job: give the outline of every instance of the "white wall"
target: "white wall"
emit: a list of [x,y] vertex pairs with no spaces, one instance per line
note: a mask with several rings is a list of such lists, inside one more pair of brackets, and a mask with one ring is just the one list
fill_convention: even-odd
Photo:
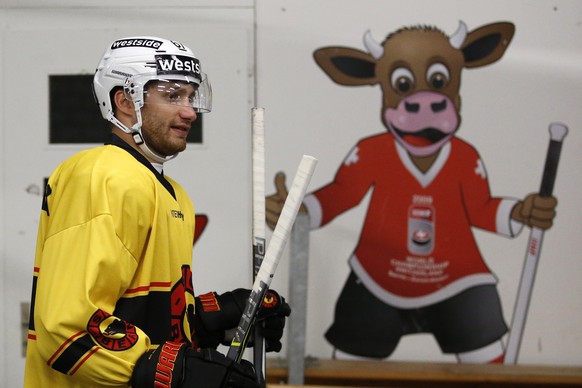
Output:
[[[485,24],[506,20],[516,24],[516,33],[504,57],[492,66],[464,71],[461,87],[463,121],[458,136],[468,141],[478,149],[486,165],[493,194],[520,198],[539,189],[548,140],[548,124],[554,120],[569,124],[570,132],[564,143],[555,190],[559,203],[555,226],[546,233],[520,356],[519,363],[579,365],[582,361],[582,329],[582,284],[579,280],[582,272],[578,241],[582,218],[579,196],[582,179],[580,148],[582,144],[582,110],[580,106],[582,91],[582,1],[433,1],[429,0],[399,1],[272,0],[258,2],[257,16],[258,26],[258,104],[266,108],[267,183],[280,169],[292,177],[301,154],[312,154],[320,159],[311,186],[315,189],[329,182],[356,140],[385,130],[380,121],[380,90],[376,87],[343,87],[333,83],[312,60],[313,50],[325,46],[349,46],[363,50],[362,35],[369,28],[378,40],[402,26],[424,24],[435,25],[451,35],[460,20],[466,22],[470,30]],[[357,241],[365,207],[364,202],[360,207],[340,216],[329,225],[311,233],[307,351],[314,356],[329,357],[332,349],[322,336],[331,323],[334,305],[348,273],[347,260]],[[529,231],[512,240],[476,231],[479,246],[486,261],[498,277],[505,318],[510,322]],[[454,360],[441,354],[434,340],[428,334],[404,337],[391,359],[432,360]],[[275,281],[285,288],[286,276],[278,273]]]
[[[582,361],[582,308],[582,266],[577,242],[582,216],[577,195],[582,184],[579,149],[582,144],[580,97],[582,89],[582,3],[575,0],[538,1],[514,0],[465,1],[457,0],[374,1],[320,0],[256,0],[256,30],[257,104],[266,108],[267,183],[279,169],[292,176],[302,154],[312,154],[320,159],[311,187],[316,189],[331,179],[345,155],[359,138],[384,131],[379,119],[380,93],[376,87],[346,88],[333,83],[315,64],[311,55],[316,48],[329,45],[350,46],[363,49],[361,36],[369,28],[378,39],[404,25],[433,24],[451,33],[461,19],[471,28],[506,19],[516,24],[516,34],[502,61],[485,68],[465,71],[461,87],[463,123],[459,135],[477,147],[486,164],[493,194],[521,197],[538,189],[547,145],[547,127],[551,121],[561,121],[569,125],[570,131],[564,146],[555,192],[559,200],[556,224],[546,235],[520,358],[520,363],[579,365]],[[356,243],[365,208],[365,203],[324,228],[311,233],[307,346],[308,355],[328,358],[332,349],[322,337],[331,322],[334,304],[348,272],[347,260]],[[234,231],[227,225],[232,206],[227,196],[217,196],[198,189],[192,194],[201,211],[209,214],[214,232],[202,235],[200,255],[219,259],[213,263],[204,264],[197,285],[200,290],[211,288],[224,289],[239,285],[237,275],[224,275],[224,263],[239,255],[222,238],[222,230],[243,240],[247,231]],[[528,231],[512,241],[476,231],[480,248],[489,265],[499,278],[499,287],[506,319],[510,322]],[[30,8],[69,8],[94,13],[96,5],[79,1],[3,0],[0,6],[0,49],[4,52],[8,11],[26,12]],[[403,339],[392,359],[454,361],[451,357],[442,355],[431,336],[419,335]],[[171,14],[171,6],[179,14],[182,7],[210,6],[220,10],[253,12],[253,1],[183,1],[164,2],[163,14]],[[116,0],[103,0],[98,5],[109,12],[121,9],[133,18],[162,8],[159,2],[130,0],[121,7]],[[12,306],[8,312],[1,297],[0,326],[3,336],[0,358],[0,376],[14,350],[8,346],[6,334],[15,332]],[[229,152],[216,154],[211,165],[197,173],[196,179],[210,185],[225,178],[240,181],[251,177],[231,178],[222,164]],[[26,173],[32,173],[23,161],[6,160],[4,154],[0,160],[0,218],[5,216],[6,169],[20,169]],[[0,251],[3,264],[0,270],[0,288],[5,296],[6,272],[5,226],[9,219],[0,224]],[[288,286],[287,273],[288,259],[279,265],[272,287],[286,294]],[[232,61],[228,47],[216,47],[212,61]],[[233,91],[218,80],[214,84],[215,99]],[[226,148],[249,145],[230,143],[228,137],[217,136],[213,145],[224,144]],[[5,144],[5,132],[12,129],[4,126],[1,130],[0,144],[3,150],[21,145]],[[3,55],[0,64],[0,83],[8,76],[3,70],[10,59]],[[22,261],[21,271],[32,273],[32,257]],[[7,96],[0,92],[0,114],[4,115]],[[213,20],[200,11],[191,22]],[[212,40],[214,36],[192,36],[192,47],[197,39]],[[247,108],[254,103],[252,93],[242,104]],[[233,20],[226,17],[221,22],[226,30]],[[245,58],[252,73],[255,58]],[[179,179],[186,179],[186,173],[176,168]],[[33,232],[25,244],[35,245]],[[249,74],[249,84],[254,85],[254,74]],[[240,187],[232,187],[232,196],[240,191]],[[248,128],[248,119],[240,128]],[[267,194],[275,189],[268,185]]]

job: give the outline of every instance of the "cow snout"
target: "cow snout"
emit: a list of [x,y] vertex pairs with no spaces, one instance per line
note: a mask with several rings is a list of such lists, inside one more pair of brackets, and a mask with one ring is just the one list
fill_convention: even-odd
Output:
[[387,108],[385,112],[386,122],[399,128],[400,130],[411,133],[421,131],[426,128],[434,128],[448,134],[455,131],[459,122],[458,115],[455,106],[448,96],[440,93],[426,91],[422,91],[411,95],[400,101],[396,108]]
[[441,93],[430,91],[421,91],[408,96],[400,101],[396,108],[387,108],[384,113],[386,123],[389,129],[395,136],[412,154],[420,156],[427,155],[437,150],[453,136],[458,127],[460,120],[455,106],[448,96]]

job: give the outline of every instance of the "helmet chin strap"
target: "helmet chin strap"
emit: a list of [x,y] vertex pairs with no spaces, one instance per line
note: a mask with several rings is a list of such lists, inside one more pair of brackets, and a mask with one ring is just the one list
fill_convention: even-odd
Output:
[[142,122],[141,111],[139,107],[134,110],[136,111],[137,121],[131,128],[120,122],[115,116],[111,115],[111,122],[127,134],[131,134],[134,141],[145,154],[147,157],[157,163],[161,163],[162,164],[170,160],[175,158],[178,154],[167,156],[163,156],[159,155],[150,149],[147,145],[143,136],[142,131]]
[[155,162],[162,164],[170,160],[175,158],[178,154],[176,154],[165,157],[157,154],[148,147],[140,131],[132,131],[132,137],[135,142],[146,155],[148,157]]

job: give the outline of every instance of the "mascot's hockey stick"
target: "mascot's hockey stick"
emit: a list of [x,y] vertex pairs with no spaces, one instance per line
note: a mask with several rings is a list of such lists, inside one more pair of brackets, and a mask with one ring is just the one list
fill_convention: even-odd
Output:
[[[264,145],[265,141],[264,124],[264,108],[253,108],[251,112],[252,126],[252,174],[253,222],[252,237],[253,259],[253,281],[254,283],[264,257],[266,245],[265,220],[265,160]],[[261,325],[254,325],[254,337],[253,360],[257,376],[258,382],[261,388],[266,387],[265,375],[266,371],[266,359],[265,344],[261,328]]]
[[[512,323],[510,330],[504,364],[515,364],[517,359],[527,315],[536,272],[542,245],[544,231],[533,226],[530,233],[524,265],[522,272],[513,314]],[[561,150],[563,139],[568,134],[568,129],[565,125],[558,123],[552,123],[549,128],[550,134],[550,141],[547,153],[540,191],[541,197],[550,197],[553,191]]]
[[294,222],[318,160],[310,156],[304,155],[300,163],[274,231],[269,243],[262,263],[257,275],[244,311],[227,354],[227,358],[240,362],[250,333],[253,326],[262,301],[268,289],[286,243],[289,237]]

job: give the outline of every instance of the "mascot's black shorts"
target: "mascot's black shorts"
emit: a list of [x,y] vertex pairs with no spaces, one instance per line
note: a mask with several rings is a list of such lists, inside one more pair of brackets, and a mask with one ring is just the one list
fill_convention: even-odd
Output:
[[501,338],[507,331],[507,326],[503,318],[500,300],[495,285],[475,286],[441,302],[420,308],[408,309],[397,308],[383,302],[370,293],[352,272],[348,278],[336,304],[334,322],[325,334],[325,338],[337,349],[350,354],[364,357],[383,358],[390,356],[403,335],[417,333],[432,333],[437,341],[443,353],[461,353],[479,349]]

